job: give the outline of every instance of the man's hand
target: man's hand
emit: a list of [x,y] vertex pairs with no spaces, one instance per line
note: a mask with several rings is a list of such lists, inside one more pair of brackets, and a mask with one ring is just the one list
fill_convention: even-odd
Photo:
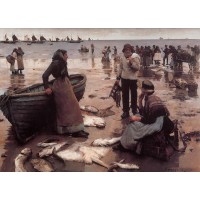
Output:
[[130,67],[132,64],[132,57],[131,56],[126,58],[127,59],[127,63]]
[[52,93],[52,89],[51,88],[47,88],[45,91],[47,95],[51,95]]
[[135,116],[131,116],[129,119],[130,122],[139,121],[141,121],[141,117],[137,116],[133,115]]

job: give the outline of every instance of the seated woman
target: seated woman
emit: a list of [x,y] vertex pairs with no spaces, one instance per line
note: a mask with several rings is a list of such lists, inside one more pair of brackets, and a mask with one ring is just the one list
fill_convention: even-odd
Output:
[[[160,131],[163,130],[169,133],[173,130],[173,122],[168,118],[169,114],[168,110],[162,102],[160,98],[154,95],[153,96],[154,90],[154,86],[152,82],[147,80],[144,80],[142,84],[142,91],[139,97],[139,106],[140,114],[142,115],[135,115],[131,117],[130,118],[131,123],[127,126],[121,137],[120,141],[121,145],[117,147],[119,148],[121,146],[122,148],[135,151],[139,140],[147,136]],[[143,99],[144,101],[144,106],[143,103]]]

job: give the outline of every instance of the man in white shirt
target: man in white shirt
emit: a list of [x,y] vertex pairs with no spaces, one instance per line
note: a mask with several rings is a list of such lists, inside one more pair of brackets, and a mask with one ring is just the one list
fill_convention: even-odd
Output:
[[120,79],[121,80],[122,90],[123,113],[121,116],[122,119],[129,117],[129,89],[131,92],[131,105],[132,113],[135,114],[137,113],[137,79],[138,71],[140,67],[140,57],[138,54],[134,53],[133,54],[134,50],[133,47],[129,44],[125,44],[123,49],[122,51],[124,54],[121,59],[121,60],[117,75],[117,79],[116,83],[120,84],[119,83]]

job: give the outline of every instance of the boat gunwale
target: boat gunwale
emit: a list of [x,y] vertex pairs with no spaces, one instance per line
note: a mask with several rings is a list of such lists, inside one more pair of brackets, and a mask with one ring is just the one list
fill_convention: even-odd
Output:
[[[37,92],[33,93],[35,92],[23,93],[23,92],[27,91],[28,88],[30,89],[30,90],[38,87],[43,86],[43,83],[39,84],[36,84],[31,86],[23,89],[14,94],[9,95],[10,99],[23,97],[38,96],[42,96],[46,95],[45,91]],[[73,88],[74,90],[80,87],[80,86],[85,84],[87,79],[86,80],[86,75],[84,74],[73,74],[69,76],[72,78],[72,79],[78,77],[83,77],[83,79],[73,86]],[[50,81],[49,82],[49,83],[53,83],[55,79],[54,79]]]

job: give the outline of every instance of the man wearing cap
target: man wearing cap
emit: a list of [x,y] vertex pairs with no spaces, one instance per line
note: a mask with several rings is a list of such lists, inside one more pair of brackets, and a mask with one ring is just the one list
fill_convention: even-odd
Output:
[[[165,105],[163,103],[160,98],[155,95],[153,95],[154,91],[154,86],[152,82],[145,79],[142,83],[141,93],[139,97],[139,104],[140,114],[142,115],[137,115],[130,117],[130,122],[131,122],[126,128],[124,131],[120,141],[121,143],[121,147],[127,149],[132,150],[136,150],[137,145],[139,140],[145,137],[146,136],[151,135],[156,132],[161,132],[159,131],[163,130],[167,133],[170,133],[173,129],[174,128],[173,123],[168,117],[169,116],[169,112]],[[144,101],[144,106],[143,103],[143,99]]]
[[135,114],[137,113],[137,79],[138,71],[140,67],[140,57],[138,54],[134,53],[134,51],[133,47],[129,44],[125,44],[123,49],[122,51],[124,54],[121,59],[120,64],[117,75],[117,79],[116,83],[119,84],[120,79],[121,80],[122,88],[122,95],[123,109],[123,113],[121,116],[122,119],[129,117],[129,89],[131,92],[131,105],[132,113]]

